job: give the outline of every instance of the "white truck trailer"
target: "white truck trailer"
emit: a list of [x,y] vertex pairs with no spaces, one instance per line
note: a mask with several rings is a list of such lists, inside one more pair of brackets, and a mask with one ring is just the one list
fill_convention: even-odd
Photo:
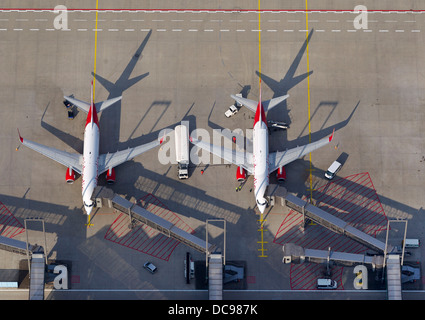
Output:
[[175,138],[176,160],[178,164],[178,175],[179,179],[188,179],[189,157],[189,151],[188,130],[187,126],[183,125],[179,125],[175,127]]

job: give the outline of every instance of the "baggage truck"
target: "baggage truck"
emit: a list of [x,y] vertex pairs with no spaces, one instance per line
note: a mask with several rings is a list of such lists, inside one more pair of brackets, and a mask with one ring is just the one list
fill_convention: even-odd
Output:
[[189,157],[189,147],[188,134],[188,130],[187,126],[183,125],[178,125],[175,129],[175,139],[176,159],[178,166],[178,175],[179,179],[188,179]]

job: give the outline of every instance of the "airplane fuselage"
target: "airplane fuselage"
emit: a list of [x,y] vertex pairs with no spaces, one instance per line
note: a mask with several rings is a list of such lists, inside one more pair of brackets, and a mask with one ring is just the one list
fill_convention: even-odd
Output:
[[258,209],[263,213],[267,205],[267,201],[265,197],[265,193],[269,183],[269,161],[268,157],[269,155],[268,132],[267,122],[263,106],[262,106],[261,101],[258,105],[255,117],[253,129],[253,154],[254,176],[254,191]]
[[82,194],[85,211],[89,215],[93,208],[93,202],[91,199],[93,192],[97,185],[98,181],[98,170],[99,148],[99,128],[97,124],[92,122],[87,124],[85,128],[84,137],[83,163],[82,170]]
[[[98,183],[98,172],[99,150],[99,145],[100,133],[97,112],[92,98],[90,108],[87,117],[84,133],[83,161],[82,170],[82,193],[84,208],[88,216],[93,209],[94,203],[91,199],[92,194]],[[91,96],[93,97],[93,88]]]

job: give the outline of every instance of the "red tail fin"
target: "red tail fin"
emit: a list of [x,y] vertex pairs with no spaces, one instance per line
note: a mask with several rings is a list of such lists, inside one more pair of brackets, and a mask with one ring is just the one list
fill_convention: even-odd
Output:
[[93,123],[97,125],[99,128],[97,113],[94,102],[93,85],[93,80],[91,83],[91,100],[89,112],[87,116],[86,125],[86,126],[91,123]]

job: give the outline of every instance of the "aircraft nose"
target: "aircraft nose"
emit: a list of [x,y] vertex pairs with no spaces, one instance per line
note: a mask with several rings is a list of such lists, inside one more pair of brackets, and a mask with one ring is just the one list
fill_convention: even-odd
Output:
[[266,201],[263,203],[257,200],[257,206],[260,212],[263,213],[264,213],[265,210],[267,206],[267,202]]
[[258,208],[261,213],[265,213],[264,212],[266,208],[266,205],[258,205]]
[[90,206],[85,203],[84,202],[84,207],[86,214],[87,215],[89,216],[91,214],[93,207],[94,206]]

